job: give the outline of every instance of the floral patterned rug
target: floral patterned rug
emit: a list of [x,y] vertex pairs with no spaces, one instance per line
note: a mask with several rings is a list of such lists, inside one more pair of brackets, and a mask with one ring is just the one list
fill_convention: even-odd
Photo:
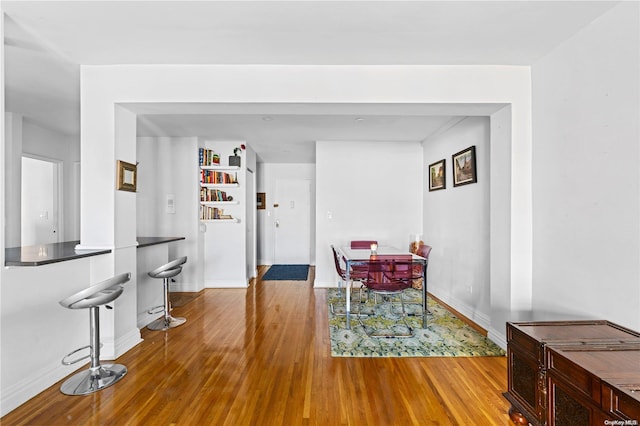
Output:
[[[378,294],[376,304],[372,295],[365,303],[359,304],[360,291],[355,288],[352,294],[351,330],[346,330],[346,319],[344,315],[344,289],[339,297],[338,289],[328,289],[327,296],[329,307],[329,324],[331,344],[331,355],[335,357],[435,357],[505,356],[505,351],[473,329],[431,298],[427,299],[428,304],[427,329],[422,329],[422,317],[409,315],[402,321],[401,306],[397,297],[382,301]],[[410,289],[404,292],[403,296],[406,312],[412,314],[420,312],[421,290]],[[410,334],[410,328],[414,337],[385,337],[391,334]],[[365,329],[371,334],[383,335],[381,337],[368,337]]]

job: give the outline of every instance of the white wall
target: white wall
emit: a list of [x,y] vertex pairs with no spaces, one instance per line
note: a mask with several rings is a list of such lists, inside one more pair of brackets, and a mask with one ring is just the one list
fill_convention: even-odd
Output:
[[[136,195],[137,217],[137,236],[158,237],[185,237],[185,240],[169,243],[169,259],[187,256],[188,260],[181,274],[177,276],[171,290],[180,291],[200,291],[203,287],[202,276],[198,270],[198,198],[199,194],[198,177],[198,137],[171,138],[167,137],[156,138],[144,137],[137,138],[138,186]],[[174,195],[175,205],[175,213],[168,213],[166,207],[168,194]]]
[[20,217],[21,191],[21,155],[26,154],[59,162],[62,168],[62,179],[60,188],[62,192],[62,203],[59,207],[59,216],[60,241],[71,241],[79,239],[78,229],[79,209],[75,202],[78,189],[73,180],[74,164],[80,161],[79,141],[78,137],[63,134],[54,130],[41,127],[20,114],[6,113],[6,118],[9,124],[5,130],[5,149],[8,154],[4,171],[7,182],[7,200],[10,207],[7,213],[8,231],[6,237],[6,247],[21,246],[20,235],[21,221]]
[[280,179],[307,179],[311,180],[311,215],[310,222],[313,227],[310,238],[311,248],[310,258],[312,264],[315,264],[315,228],[316,212],[315,208],[316,200],[316,164],[291,164],[269,163],[258,163],[257,188],[256,192],[265,192],[266,196],[266,205],[265,209],[257,210],[257,223],[258,241],[257,256],[259,265],[270,265],[274,263],[274,206],[273,208],[276,185],[276,181]]
[[533,256],[534,274],[534,309],[538,311],[561,312],[610,320],[640,330],[640,143],[639,120],[640,114],[640,52],[639,33],[640,5],[636,2],[622,2],[533,65],[533,115],[534,131],[533,174],[534,208]]
[[316,145],[316,287],[337,287],[337,277],[330,245],[342,246],[354,239],[375,239],[382,245],[408,248],[410,234],[422,233],[422,192],[423,186],[422,147],[419,143],[399,142],[339,142],[320,141]]
[[79,137],[67,135],[37,125],[25,119],[23,125],[23,153],[60,161],[62,168],[62,179],[60,183],[62,192],[62,205],[59,212],[60,218],[59,226],[62,231],[59,241],[70,241],[77,240],[81,237],[78,232],[79,207],[74,200],[79,196],[77,192],[79,188],[73,182],[73,172],[74,164],[80,162],[80,154]]
[[[424,181],[421,192],[424,196],[423,237],[425,243],[432,246],[428,270],[428,291],[447,303],[485,328],[489,328],[491,315],[490,292],[489,198],[490,180],[490,126],[488,117],[467,117],[444,133],[424,141]],[[475,146],[476,156],[477,183],[454,187],[452,155],[471,146]],[[446,189],[428,192],[428,165],[442,159],[446,160]]]
[[[507,105],[509,114],[493,114],[491,124],[510,131],[505,139],[509,145],[496,148],[507,162],[503,179],[506,183],[491,188],[492,215],[509,218],[491,228],[493,248],[494,231],[500,239],[495,245],[509,248],[491,255],[491,285],[508,290],[500,293],[500,301],[506,313],[515,308],[530,308],[531,302],[531,91],[530,68],[522,66],[297,66],[121,65],[117,66],[83,66],[81,70],[82,98],[82,208],[81,241],[89,246],[110,244],[115,207],[111,202],[95,195],[110,192],[114,181],[113,164],[105,159],[114,158],[115,134],[118,127],[114,106],[124,101],[134,103],[221,102],[237,105],[266,102],[292,105],[300,103],[363,104],[369,103],[392,104],[479,104],[494,108],[490,114]],[[318,214],[316,233],[316,264],[319,284],[332,284],[332,262],[327,242],[319,240],[322,218]],[[328,202],[350,180],[343,180],[323,197],[317,187],[318,202]],[[325,174],[317,173],[316,183],[332,173],[328,165],[337,163],[328,157]],[[504,336],[504,322],[495,325],[490,332]],[[407,244],[408,233],[415,233],[415,228],[404,233],[397,244]],[[344,151],[337,149],[330,154],[335,158],[346,159]],[[316,211],[327,213],[318,203]],[[493,270],[498,270],[502,273],[493,277]],[[93,193],[86,193],[87,188],[92,188]]]
[[0,377],[2,402],[2,416],[83,365],[63,366],[60,362],[63,356],[76,349],[89,344],[89,320],[87,310],[73,310],[65,309],[58,304],[59,301],[88,286],[90,267],[93,257],[37,267],[2,267],[1,307],[1,339],[0,343],[1,355]]

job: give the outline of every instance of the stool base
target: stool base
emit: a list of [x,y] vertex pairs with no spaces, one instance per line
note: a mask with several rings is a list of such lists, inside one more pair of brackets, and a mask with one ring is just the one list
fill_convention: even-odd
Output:
[[158,330],[166,330],[172,328],[178,327],[186,322],[186,318],[169,316],[168,318],[162,317],[150,323],[147,327],[148,329],[157,331]]
[[70,395],[85,395],[93,393],[112,385],[121,379],[127,372],[127,368],[123,365],[117,363],[112,365],[106,365],[93,368],[77,373],[62,384],[60,389],[63,394]]

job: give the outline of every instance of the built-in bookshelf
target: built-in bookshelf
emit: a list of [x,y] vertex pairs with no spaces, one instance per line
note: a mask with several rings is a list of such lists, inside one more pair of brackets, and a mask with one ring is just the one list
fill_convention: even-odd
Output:
[[235,198],[233,189],[239,187],[238,174],[240,167],[236,166],[224,166],[220,165],[220,157],[213,149],[199,148],[200,175],[200,220],[205,221],[228,222],[238,222],[238,219],[231,214],[225,211],[225,207],[239,204],[239,200]]

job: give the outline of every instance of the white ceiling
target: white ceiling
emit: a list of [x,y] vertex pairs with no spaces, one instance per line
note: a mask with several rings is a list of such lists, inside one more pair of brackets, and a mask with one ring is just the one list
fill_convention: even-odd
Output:
[[[67,133],[77,133],[79,116],[78,64],[272,64],[303,65],[454,64],[530,65],[616,4],[611,1],[297,1],[1,1],[5,14],[6,98],[7,110],[16,112],[27,111],[30,118]],[[345,110],[328,105],[316,111],[307,111],[302,106],[288,105],[285,112],[273,105],[259,110],[230,108],[205,111],[182,105],[171,105],[140,113],[139,135],[197,136],[246,140],[258,153],[259,161],[313,161],[313,140],[374,140],[421,141],[466,112],[453,106],[443,106],[443,110],[408,111],[402,106],[388,106],[371,111],[364,107]]]

